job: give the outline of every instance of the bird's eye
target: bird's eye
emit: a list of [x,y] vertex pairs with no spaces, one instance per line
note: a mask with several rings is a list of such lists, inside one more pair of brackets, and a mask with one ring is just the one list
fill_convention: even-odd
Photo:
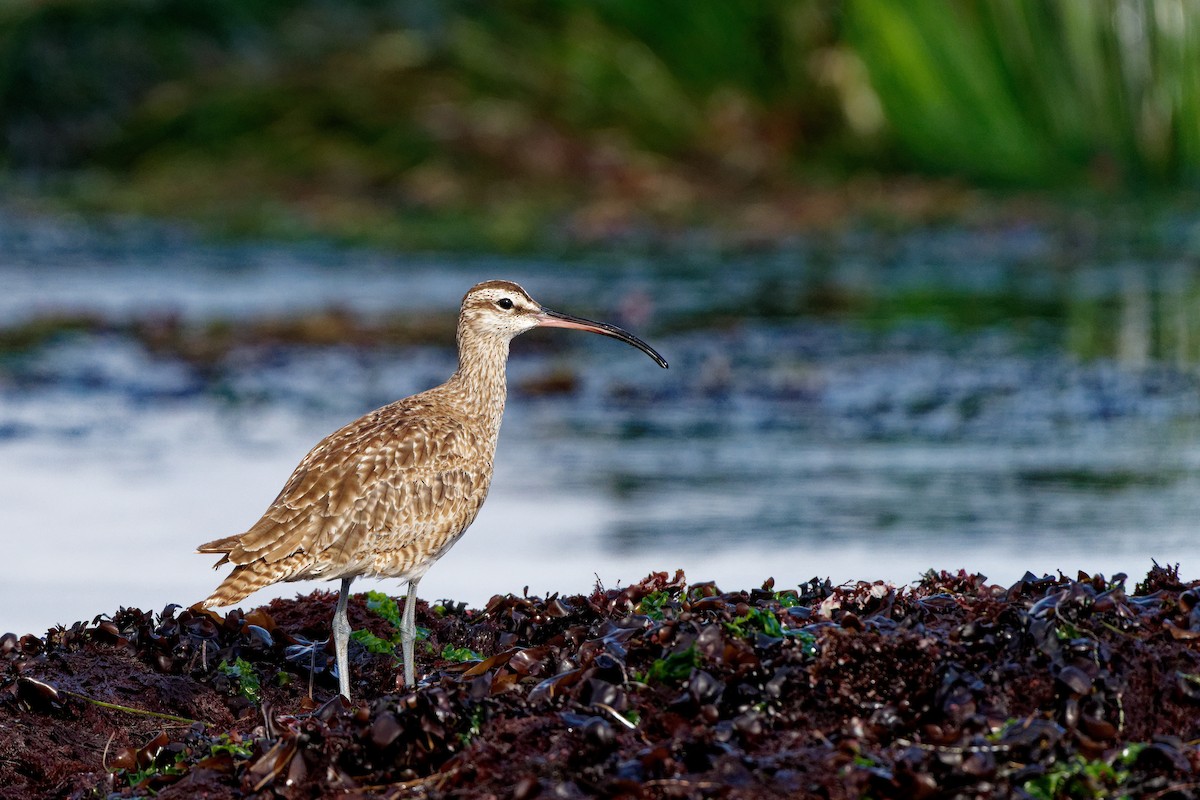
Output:
[[497,306],[502,309],[507,310],[513,309],[514,305],[513,301],[510,298],[504,297],[497,301]]

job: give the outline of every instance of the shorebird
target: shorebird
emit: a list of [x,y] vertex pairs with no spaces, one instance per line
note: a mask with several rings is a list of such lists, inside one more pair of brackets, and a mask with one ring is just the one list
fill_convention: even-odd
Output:
[[271,583],[312,579],[341,580],[332,627],[340,693],[350,698],[347,647],[351,630],[345,613],[351,582],[358,576],[398,578],[408,584],[401,631],[406,686],[415,686],[414,650],[416,589],[425,572],[456,542],[475,519],[485,499],[492,478],[494,453],[506,400],[506,366],[511,339],[536,327],[574,328],[616,338],[642,350],[664,369],[669,365],[651,346],[619,327],[547,310],[514,282],[491,280],[472,287],[463,298],[457,325],[458,369],[444,384],[373,411],[327,436],[306,455],[260,520],[245,532],[201,545],[196,552],[223,554],[215,567],[230,563],[234,568],[202,606],[229,606]]

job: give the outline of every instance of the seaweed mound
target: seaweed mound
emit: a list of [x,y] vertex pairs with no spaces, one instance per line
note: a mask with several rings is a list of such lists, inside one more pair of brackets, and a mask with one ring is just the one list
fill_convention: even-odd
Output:
[[334,597],[324,592],[228,615],[171,606],[158,615],[129,608],[39,636],[6,634],[0,641],[0,797],[324,797],[352,792],[364,797],[880,797],[1192,797],[1200,793],[1200,590],[1158,565],[1130,594],[1124,576],[1027,576],[1007,589],[965,573],[929,573],[912,588],[872,582],[837,587],[816,579],[795,589],[762,588],[732,592],[658,572],[627,588],[597,589],[589,596],[497,596],[481,611],[450,603],[418,606],[420,688],[407,692],[399,681],[396,601],[375,592],[352,597],[352,704],[338,698],[328,631]]

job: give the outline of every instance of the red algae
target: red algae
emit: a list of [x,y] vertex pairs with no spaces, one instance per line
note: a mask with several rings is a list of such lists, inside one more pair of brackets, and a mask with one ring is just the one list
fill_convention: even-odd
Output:
[[1131,593],[1123,576],[1027,576],[1010,587],[990,585],[979,575],[931,573],[911,588],[870,582],[836,586],[817,580],[792,589],[772,585],[736,592],[658,572],[631,586],[569,597],[496,596],[482,611],[455,604],[418,605],[418,673],[426,677],[416,692],[403,690],[391,624],[354,596],[351,623],[372,637],[351,647],[353,704],[337,696],[331,647],[325,645],[333,596],[324,592],[228,615],[171,606],[156,615],[131,608],[38,636],[0,637],[0,797],[323,797],[327,796],[464,798],[681,797],[943,797],[1194,796],[1200,789],[1200,588],[1158,565]]

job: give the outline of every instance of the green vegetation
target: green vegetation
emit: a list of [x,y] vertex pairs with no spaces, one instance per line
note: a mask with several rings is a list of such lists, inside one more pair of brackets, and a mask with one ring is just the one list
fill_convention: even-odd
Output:
[[[363,645],[369,652],[394,655],[402,642],[401,632],[402,622],[401,612],[395,599],[381,592],[371,590],[366,593],[366,605],[369,610],[390,624],[392,631],[390,637],[385,639],[365,629],[351,631],[351,639]],[[418,626],[416,630],[416,639],[419,641],[428,639],[429,630]],[[429,644],[425,642],[427,649]]]
[[476,661],[480,661],[484,659],[480,654],[466,647],[456,647],[448,644],[442,650],[441,657],[446,660],[455,662]]
[[254,747],[244,741],[234,741],[228,733],[221,733],[212,743],[209,748],[210,754],[214,756],[226,754],[238,759],[247,759],[254,753]]
[[663,4],[557,2],[549,5],[496,7],[450,2],[430,13],[376,0],[330,4],[307,0],[275,0],[247,5],[221,0],[196,8],[181,0],[65,0],[47,5],[29,0],[0,8],[0,159],[14,169],[68,170],[62,189],[76,204],[151,214],[184,214],[225,231],[297,236],[315,231],[412,247],[519,247],[545,235],[544,227],[572,208],[569,224],[584,236],[634,224],[643,212],[661,224],[689,223],[708,187],[768,181],[788,168],[799,148],[840,135],[835,94],[813,78],[805,56],[831,40],[834,17],[817,3],[697,6],[676,0]]
[[470,723],[467,730],[458,734],[458,739],[461,746],[465,747],[481,733],[486,712],[483,704],[478,704],[472,708],[470,716]]
[[169,775],[182,775],[185,771],[187,752],[182,750],[174,754],[173,763],[161,766],[153,764],[141,769],[133,770],[122,770],[121,772],[129,787],[137,788],[148,782],[152,778]]
[[800,605],[800,601],[798,593],[794,590],[783,590],[775,593],[774,598],[779,604],[781,608],[789,608]]
[[649,683],[672,683],[681,681],[688,677],[693,669],[700,665],[700,654],[694,646],[680,652],[668,654],[665,658],[656,659],[642,678],[640,682]]
[[362,645],[370,652],[380,654],[393,654],[400,643],[398,633],[394,639],[384,639],[364,629],[351,631],[351,639]]
[[1057,763],[1053,769],[1038,777],[1028,781],[1022,787],[1027,794],[1037,800],[1056,800],[1090,798],[1131,798],[1132,794],[1122,791],[1122,786],[1130,777],[1129,768],[1145,745],[1134,744],[1126,747],[1110,760],[1087,760],[1077,755],[1067,761]]
[[170,741],[164,731],[136,752],[126,748],[126,756],[130,761],[149,762],[142,768],[119,768],[109,770],[124,779],[129,787],[148,792],[151,797],[157,795],[155,780],[159,779],[157,788],[162,788],[162,779],[186,774],[196,757],[228,756],[239,761],[251,758],[255,752],[254,744],[246,741],[236,734],[221,733],[209,740],[204,753],[198,753],[194,747],[181,745],[176,749],[165,749],[162,744]]
[[371,590],[366,593],[366,605],[368,609],[389,623],[398,631],[402,626],[402,615],[395,599],[381,592]]
[[1089,172],[1099,181],[1122,183],[1194,181],[1200,174],[1200,85],[1193,70],[1200,37],[1200,18],[1184,5],[1166,0],[1133,4],[1112,0],[1078,3],[1045,3],[1038,0],[974,0],[970,2],[857,0],[847,5],[847,37],[865,63],[891,129],[907,154],[923,165],[1001,181],[1029,184],[1061,184]]
[[731,622],[724,624],[727,630],[736,636],[744,638],[760,633],[781,639],[786,633],[778,618],[773,612],[758,608],[752,608],[748,613],[735,619]]
[[392,628],[392,635],[387,639],[382,638],[365,629],[353,630],[350,637],[365,647],[369,652],[381,654],[394,654],[401,643],[402,618],[398,605],[394,599],[384,593],[372,590],[366,593],[366,605],[368,609],[389,623]]
[[219,666],[218,671],[229,677],[236,686],[239,693],[252,703],[257,705],[261,699],[261,684],[251,663],[239,658],[232,662],[224,662]]
[[260,2],[160,0],[15,0],[0,7],[0,164],[85,209],[186,216],[220,231],[288,236],[323,234],[406,247],[514,249],[551,241],[601,239],[705,224],[753,238],[842,223],[852,214],[933,220],[959,211],[970,199],[935,184],[895,191],[877,181],[839,182],[850,173],[907,170],[960,175],[1004,185],[1068,187],[1084,181],[1103,187],[1179,186],[1200,177],[1200,87],[1193,74],[1200,20],[1174,1],[1047,4],[1029,0],[866,0],[695,4],[680,0],[488,5],[453,0],[432,6],[373,1],[264,0]]
[[645,615],[652,619],[662,621],[664,618],[663,606],[672,600],[672,594],[666,590],[658,590],[648,594],[641,599],[635,609],[636,613]]
[[811,656],[816,655],[815,637],[809,633],[784,627],[775,613],[769,610],[753,607],[748,613],[725,624],[725,628],[732,634],[741,638],[747,638],[760,633],[770,637],[779,638],[788,637],[800,642],[805,654]]

